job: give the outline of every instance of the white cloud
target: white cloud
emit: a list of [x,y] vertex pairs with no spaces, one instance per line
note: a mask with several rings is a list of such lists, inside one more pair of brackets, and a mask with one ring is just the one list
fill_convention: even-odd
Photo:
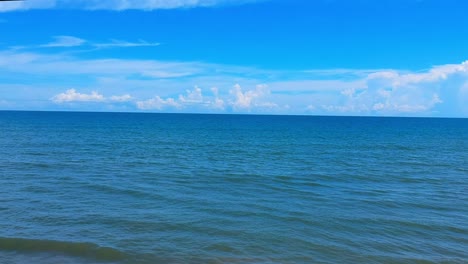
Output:
[[150,99],[136,102],[137,108],[143,110],[161,110],[168,107],[171,108],[181,109],[189,107],[194,107],[200,110],[218,109],[224,109],[224,101],[218,97],[216,88],[212,88],[216,91],[215,96],[212,101],[208,99],[205,99],[202,93],[202,89],[197,86],[195,86],[193,90],[186,90],[186,95],[179,94],[178,99],[175,99],[171,97],[165,98],[161,98],[160,96],[156,96]]
[[306,108],[306,111],[310,111],[308,112],[316,110],[316,106],[312,105],[308,105]]
[[142,77],[143,76],[160,79],[173,78],[177,78],[189,76],[193,75],[193,73],[189,72],[174,72],[157,70],[155,71],[146,71],[141,73]]
[[197,85],[192,91],[190,90],[186,90],[187,95],[179,95],[179,100],[181,103],[190,104],[198,104],[203,103],[203,97],[201,87],[200,89]]
[[200,73],[203,71],[213,71],[212,68],[221,68],[221,65],[215,65],[193,62],[173,62],[150,60],[112,59],[79,59],[67,56],[59,55],[52,55],[28,52],[6,51],[0,51],[0,66],[2,69],[31,74],[42,74],[46,75],[50,74],[81,75],[79,74],[94,75],[113,75],[117,76],[136,75],[147,76],[152,73],[160,73],[153,77],[176,77],[189,72]]
[[273,109],[278,108],[279,106],[278,104],[271,102],[261,102],[255,105],[260,108]]
[[0,2],[0,12],[13,11],[18,10],[37,9],[41,9],[52,8],[56,7],[56,2],[61,0],[31,0],[27,1],[12,1]]
[[84,39],[73,36],[55,36],[53,41],[49,43],[40,45],[40,47],[52,48],[50,47],[74,47],[86,45],[92,47],[100,49],[109,48],[114,48],[119,47],[117,48],[128,47],[150,47],[159,46],[161,43],[153,42],[148,42],[144,40],[139,40],[135,42],[131,42],[127,41],[113,39],[110,42],[96,43],[91,42]]
[[225,104],[224,100],[220,99],[219,96],[219,91],[217,87],[212,87],[211,89],[212,93],[213,91],[214,99],[212,103],[211,101],[209,105],[214,109],[223,110],[225,109]]
[[451,90],[456,90],[460,88],[458,78],[463,80],[468,78],[468,62],[463,62],[459,64],[449,64],[440,66],[436,66],[426,71],[414,72],[402,72],[395,70],[385,70],[372,72],[365,77],[359,86],[352,86],[341,90],[341,99],[332,104],[328,103],[322,104],[321,109],[329,113],[350,114],[405,115],[433,114],[438,112],[437,107],[443,104],[458,104],[459,109],[463,108],[463,102],[448,102],[444,99],[444,95],[452,93]]
[[438,94],[433,94],[431,98],[426,99],[421,102],[415,102],[412,100],[399,100],[400,98],[391,99],[384,102],[375,103],[372,108],[372,110],[380,112],[395,113],[416,113],[428,111],[436,105],[444,102],[440,99]]
[[461,113],[466,116],[468,116],[468,81],[462,85],[457,94],[458,100],[457,104],[458,103],[461,107],[460,108]]
[[262,84],[263,85],[257,85],[254,90],[248,90],[244,92],[239,84],[236,84],[229,92],[235,97],[231,104],[234,110],[249,110],[253,107],[257,106],[264,107],[270,107],[274,105],[269,102],[260,102],[259,99],[264,96],[268,95],[270,93],[266,85]]
[[63,8],[70,9],[101,10],[127,10],[131,9],[144,10],[167,9],[182,8],[205,7],[227,4],[240,4],[250,2],[254,2],[257,0],[130,0],[79,0],[28,0],[26,1],[22,1],[0,2],[0,12],[19,10],[38,9],[59,9]]
[[[342,97],[340,102],[333,104],[323,104],[322,109],[329,112],[364,114],[382,114],[389,115],[427,113],[443,102],[440,97],[440,89],[439,85],[429,85],[435,82],[439,83],[449,77],[434,77],[441,76],[436,74],[431,76],[427,73],[413,74],[401,74],[394,72],[383,71],[370,74],[365,84],[359,87],[344,88],[341,92]],[[455,71],[452,74],[459,72]]]
[[440,66],[436,66],[429,70],[425,72],[417,73],[400,73],[396,71],[377,71],[368,75],[368,80],[380,79],[381,80],[387,80],[391,86],[404,86],[414,84],[435,82],[445,80],[450,76],[459,73],[464,74],[468,73],[468,60],[459,64],[449,64]]
[[134,98],[128,94],[124,94],[126,95],[116,96],[115,95],[110,97],[110,101],[119,102],[127,102],[132,100]]
[[44,47],[72,47],[79,46],[83,45],[86,41],[83,39],[71,36],[55,36],[55,41],[52,42],[41,46]]
[[72,102],[93,102],[104,101],[104,96],[95,91],[93,91],[89,94],[80,93],[78,92],[74,89],[70,89],[65,92],[54,96],[51,100],[57,103]]
[[141,110],[152,110],[157,109],[155,110],[160,110],[168,106],[170,107],[177,108],[181,108],[181,105],[172,98],[163,99],[159,96],[155,96],[154,98],[142,101],[140,101],[136,102],[137,108]]
[[[166,108],[171,108],[182,109],[190,107],[193,109],[204,110],[206,111],[211,110],[224,110],[226,105],[224,100],[220,98],[218,88],[215,87],[210,89],[213,93],[213,97],[205,99],[202,93],[202,89],[196,86],[193,90],[187,90],[185,95],[180,94],[177,100],[171,97],[166,98],[162,98],[159,96],[146,100],[136,102],[138,109],[145,110],[162,110]],[[231,93],[237,98],[228,105],[235,111],[273,109],[278,108],[278,104],[271,102],[258,100],[264,95],[268,95],[268,91],[266,85],[257,85],[255,90],[249,90],[243,93],[239,85],[237,83],[231,91]]]
[[[29,67],[30,66],[43,58],[44,56],[40,54],[30,53],[20,53],[8,51],[6,52],[1,52],[0,50],[0,66],[4,69],[9,69],[14,71],[21,69],[22,65],[28,67],[24,69],[25,72],[30,72],[31,69]],[[54,56],[50,56],[51,59]]]
[[70,89],[63,93],[60,93],[52,97],[51,100],[52,101],[59,104],[63,103],[74,102],[126,102],[130,101],[134,98],[128,94],[117,96],[115,95],[108,98],[101,94],[96,91],[93,91],[89,94],[77,92],[75,89]]
[[[25,52],[21,50],[0,51],[0,78],[4,79],[13,76],[17,85],[27,85],[21,80],[39,81],[41,86],[52,88],[31,89],[27,92],[43,90],[44,100],[49,102],[50,96],[56,94],[53,101],[57,103],[92,101],[110,105],[126,106],[128,110],[174,109],[189,112],[221,112],[225,111],[244,112],[311,114],[373,115],[435,115],[442,116],[467,115],[468,88],[468,63],[442,65],[423,71],[414,72],[397,70],[384,70],[358,75],[352,78],[338,78],[314,79],[307,75],[297,75],[295,79],[282,79],[286,74],[253,68],[195,62],[178,62],[147,60],[117,59],[84,59],[68,55]],[[7,98],[11,102],[15,100],[20,101],[28,95],[25,91],[4,85],[0,94],[16,94]],[[64,92],[70,84],[78,90],[85,89],[87,93],[80,93],[75,90]],[[216,87],[206,93],[199,87]],[[184,89],[199,84],[201,85],[190,90]],[[257,85],[265,82],[269,85]],[[91,90],[100,91],[93,94]],[[233,86],[236,82],[242,84]]]
[[153,42],[149,42],[142,40],[140,40],[136,42],[131,42],[119,40],[111,40],[110,42],[106,43],[96,43],[90,44],[93,46],[97,48],[105,48],[124,47],[145,47],[158,46],[161,44],[159,43]]

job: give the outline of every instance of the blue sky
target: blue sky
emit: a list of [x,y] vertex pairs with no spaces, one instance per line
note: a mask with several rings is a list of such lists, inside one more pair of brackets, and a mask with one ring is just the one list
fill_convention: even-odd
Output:
[[19,2],[0,2],[0,110],[132,111],[159,112],[292,114],[332,115],[468,117],[468,53],[468,2],[451,0],[355,0],[133,0],[31,0]]

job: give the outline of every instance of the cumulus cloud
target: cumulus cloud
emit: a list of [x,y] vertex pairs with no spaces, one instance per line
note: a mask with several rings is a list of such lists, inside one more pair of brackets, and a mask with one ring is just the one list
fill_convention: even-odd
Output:
[[53,101],[57,103],[72,102],[95,102],[104,101],[104,96],[95,91],[93,91],[89,94],[81,93],[78,92],[74,89],[70,89],[66,91],[66,92],[55,95],[52,99]]
[[156,96],[153,98],[147,100],[139,101],[136,104],[138,109],[145,110],[161,110],[165,108],[173,108],[180,109],[184,108],[188,106],[194,107],[198,106],[205,107],[211,104],[209,101],[205,101],[202,93],[202,89],[197,86],[195,86],[193,90],[186,90],[186,94],[179,94],[178,99],[175,99],[171,97],[165,98],[161,98],[160,96]]
[[187,95],[179,95],[179,101],[182,103],[186,103],[190,104],[194,103],[197,104],[203,103],[203,97],[201,87],[200,89],[197,85],[192,91],[190,90],[186,90]]
[[316,110],[316,106],[312,105],[308,105],[305,110],[309,112]]
[[219,91],[217,87],[212,87],[211,90],[213,92],[214,98],[212,102],[210,102],[210,106],[214,109],[223,110],[225,109],[225,104],[224,100],[220,99],[219,95]]
[[359,89],[346,89],[341,92],[343,103],[332,105],[322,105],[322,109],[330,112],[362,114],[370,114],[374,113],[389,114],[406,114],[427,112],[434,108],[438,104],[443,102],[437,92],[438,89],[430,89],[426,87],[410,86],[392,86],[384,88],[380,86],[374,86],[370,85]]
[[[318,79],[316,72],[312,77],[308,73],[285,80],[280,76],[289,76],[287,71],[281,74],[254,68],[196,62],[179,62],[109,58],[95,59],[78,58],[71,55],[27,52],[23,50],[0,51],[0,78],[7,78],[11,75],[19,76],[17,84],[25,84],[21,80],[39,80],[50,88],[42,88],[44,92],[31,88],[47,100],[55,93],[52,102],[58,103],[75,102],[99,102],[107,104],[124,106],[129,110],[156,110],[173,109],[189,112],[248,112],[310,114],[369,115],[396,115],[453,116],[468,115],[468,62],[435,66],[427,70],[417,71],[388,70],[362,71],[355,75],[351,74],[352,70],[345,71],[346,76],[354,75],[354,78]],[[77,87],[99,87],[100,92],[105,91],[106,96],[98,92],[67,90],[55,82],[58,78]],[[16,97],[7,98],[11,102],[24,100],[26,92],[17,91],[10,85],[0,89],[0,94],[16,94]],[[184,89],[195,84],[213,88],[204,90],[197,86],[189,90]],[[268,85],[257,85],[260,83],[268,83]]]
[[28,1],[22,1],[0,2],[0,12],[19,10],[38,9],[59,9],[63,8],[70,9],[101,10],[127,10],[131,9],[144,10],[167,9],[182,8],[205,7],[227,4],[240,4],[249,2],[253,2],[256,0],[134,0],[130,1],[126,0],[104,0],[106,1],[98,0],[30,0]]
[[[402,72],[395,70],[385,70],[372,72],[362,79],[361,85],[344,88],[340,91],[341,98],[334,104],[322,104],[321,109],[333,113],[374,114],[394,115],[405,114],[428,114],[437,111],[437,107],[445,103],[444,95],[449,95],[452,90],[462,89],[459,84],[459,79],[463,80],[468,78],[468,62],[463,62],[459,64],[449,64],[440,66],[436,66],[426,71],[416,72]],[[462,109],[463,103],[458,103]],[[458,102],[450,102],[453,104]]]
[[78,92],[74,89],[70,89],[65,92],[57,94],[51,98],[52,101],[59,104],[63,103],[72,102],[127,102],[132,100],[134,98],[128,94],[123,95],[119,96],[112,96],[108,98],[101,94],[96,91],[92,91],[92,92],[87,94]]
[[268,102],[260,102],[259,99],[269,94],[270,92],[266,85],[262,84],[256,86],[256,88],[252,90],[248,90],[244,92],[239,84],[236,84],[230,91],[231,95],[234,95],[234,100],[230,102],[234,110],[250,110],[253,106],[273,107],[275,104]]
[[166,107],[179,108],[182,106],[174,99],[172,98],[163,99],[159,96],[154,96],[156,97],[147,100],[135,102],[139,110],[152,110],[156,109],[157,110],[161,110]]
[[[213,96],[205,98],[202,93],[202,89],[197,86],[195,86],[193,90],[186,90],[186,94],[180,94],[177,99],[170,97],[166,98],[162,98],[159,96],[146,100],[137,102],[137,107],[142,110],[153,110],[151,109],[161,110],[165,108],[172,108],[183,109],[189,107],[193,109],[206,110],[223,110],[227,107],[224,99],[220,98],[218,88],[214,87],[211,89]],[[255,89],[243,92],[240,85],[236,84],[230,92],[231,96],[234,95],[234,100],[229,101],[228,107],[230,107],[235,111],[242,111],[256,109],[271,109],[279,107],[276,103],[259,100],[262,96],[269,94],[269,92],[266,85],[257,85]]]

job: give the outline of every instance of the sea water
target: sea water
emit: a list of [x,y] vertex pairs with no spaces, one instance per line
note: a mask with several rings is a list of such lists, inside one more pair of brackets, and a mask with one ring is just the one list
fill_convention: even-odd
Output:
[[355,263],[468,263],[468,119],[224,115],[109,113],[21,112],[2,111],[0,115],[0,263]]

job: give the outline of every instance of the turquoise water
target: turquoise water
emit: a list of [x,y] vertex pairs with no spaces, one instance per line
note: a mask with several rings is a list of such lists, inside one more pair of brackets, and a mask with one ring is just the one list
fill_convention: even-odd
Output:
[[226,115],[27,112],[5,112],[0,112],[0,259],[2,263],[381,263],[468,263],[468,119],[382,118]]

